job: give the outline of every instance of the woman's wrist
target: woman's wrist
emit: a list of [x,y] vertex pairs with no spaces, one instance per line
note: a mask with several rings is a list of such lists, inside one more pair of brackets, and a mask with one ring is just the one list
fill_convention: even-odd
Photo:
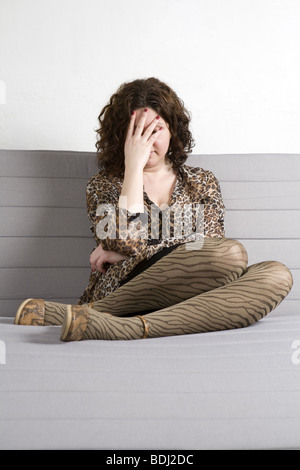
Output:
[[119,201],[119,207],[124,208],[133,213],[140,212],[144,212],[143,187],[143,167],[139,166],[138,167],[132,168],[125,167],[124,177],[122,189]]
[[124,180],[127,179],[135,178],[133,179],[140,178],[143,180],[143,172],[144,166],[142,163],[138,164],[134,163],[130,164],[125,162],[124,179]]

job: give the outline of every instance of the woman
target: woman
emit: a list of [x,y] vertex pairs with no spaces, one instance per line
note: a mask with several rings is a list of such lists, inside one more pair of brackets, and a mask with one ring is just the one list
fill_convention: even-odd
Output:
[[19,307],[15,320],[17,324],[62,325],[61,341],[69,341],[91,339],[120,340],[196,333],[244,327],[253,324],[270,312],[286,297],[292,286],[292,276],[287,267],[277,261],[267,261],[247,267],[247,252],[239,241],[225,238],[224,227],[224,207],[218,181],[211,172],[184,165],[194,142],[189,129],[190,118],[183,103],[168,85],[154,78],[122,84],[100,113],[97,146],[99,173],[91,178],[87,186],[87,208],[97,246],[91,254],[90,261],[92,269],[88,286],[76,305],[65,305],[47,301],[28,299]]

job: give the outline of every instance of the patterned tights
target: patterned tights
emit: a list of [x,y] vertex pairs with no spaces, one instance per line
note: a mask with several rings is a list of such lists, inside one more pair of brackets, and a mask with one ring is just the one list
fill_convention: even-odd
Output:
[[[95,302],[88,309],[88,318],[83,339],[128,340],[142,338],[145,330],[145,325],[140,316],[146,321],[149,338],[224,330],[249,326],[262,318],[279,305],[289,292],[293,283],[291,273],[285,265],[276,261],[266,261],[252,265],[247,268],[247,254],[242,244],[233,239],[221,238],[210,239],[206,238],[201,249],[191,249],[191,244],[180,246],[103,299]],[[65,306],[62,304],[46,302],[45,324],[59,324],[59,308],[63,317]],[[78,306],[79,311],[84,306]]]

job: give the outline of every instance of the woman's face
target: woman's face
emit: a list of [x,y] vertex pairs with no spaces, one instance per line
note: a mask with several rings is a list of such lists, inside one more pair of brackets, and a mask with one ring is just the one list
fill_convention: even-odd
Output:
[[[151,168],[159,165],[165,162],[165,157],[167,153],[169,147],[171,136],[168,125],[161,116],[153,132],[155,132],[161,128],[162,128],[160,135],[156,140],[153,145],[150,153],[148,161],[145,168]],[[148,108],[146,121],[145,128],[157,117],[157,113],[151,108]],[[136,119],[135,123],[138,123],[141,116],[144,111],[144,107],[136,110]]]

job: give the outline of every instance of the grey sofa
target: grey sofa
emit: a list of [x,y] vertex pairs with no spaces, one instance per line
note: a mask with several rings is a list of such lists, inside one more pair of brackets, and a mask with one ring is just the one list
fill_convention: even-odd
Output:
[[75,304],[87,283],[89,274],[89,254],[94,246],[85,209],[85,189],[88,178],[97,171],[94,153],[76,152],[1,150],[0,155],[1,174],[0,183],[0,436],[0,449],[237,449],[300,448],[300,176],[300,155],[267,154],[261,155],[192,155],[187,164],[212,170],[220,182],[226,207],[226,236],[240,240],[248,250],[249,264],[268,259],[275,259],[284,263],[292,270],[294,285],[289,295],[275,311],[255,325],[241,330],[126,342],[92,341],[65,344],[59,340],[60,327],[33,327],[12,325],[16,308],[24,298],[33,297]]

